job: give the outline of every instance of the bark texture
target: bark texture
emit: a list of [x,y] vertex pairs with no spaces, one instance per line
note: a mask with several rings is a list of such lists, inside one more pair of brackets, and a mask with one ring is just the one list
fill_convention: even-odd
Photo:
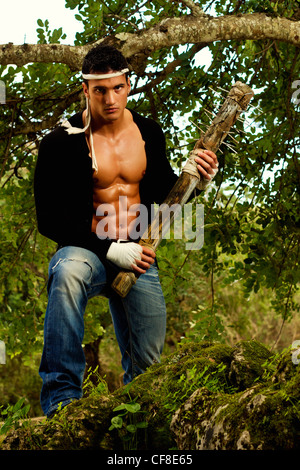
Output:
[[[163,20],[156,26],[133,33],[120,33],[108,38],[102,39],[98,42],[104,41],[109,42],[118,47],[129,61],[135,73],[141,73],[143,61],[155,51],[160,49],[183,44],[209,44],[216,41],[239,40],[263,40],[270,39],[290,43],[296,46],[300,47],[300,22],[279,17],[269,16],[263,13],[253,13],[255,14],[231,15],[220,17],[212,17],[208,15],[189,15],[176,18],[168,18]],[[33,62],[51,63],[55,62],[67,64],[74,71],[81,69],[82,59],[92,45],[80,46],[74,46],[59,44],[31,44],[15,45],[11,43],[4,45],[0,45],[0,65],[14,64],[20,66]]]

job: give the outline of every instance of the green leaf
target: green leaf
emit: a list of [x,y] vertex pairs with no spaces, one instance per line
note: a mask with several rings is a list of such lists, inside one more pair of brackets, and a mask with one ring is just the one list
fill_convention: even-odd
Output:
[[72,10],[76,8],[78,5],[78,1],[76,0],[66,0],[66,7],[72,9]]
[[130,424],[126,426],[126,430],[131,433],[135,433],[137,429],[136,425]]
[[139,403],[132,403],[128,404],[125,404],[125,407],[127,411],[131,413],[135,413],[139,411],[140,409],[141,408]]
[[112,418],[111,421],[113,428],[122,428],[123,423],[123,419],[119,416],[116,416]]
[[21,406],[22,407],[25,400],[25,398],[21,398],[14,406],[13,408],[13,412],[17,412],[16,411],[20,410]]
[[118,406],[113,409],[114,412],[123,410],[127,409],[125,408],[125,404],[122,404]]

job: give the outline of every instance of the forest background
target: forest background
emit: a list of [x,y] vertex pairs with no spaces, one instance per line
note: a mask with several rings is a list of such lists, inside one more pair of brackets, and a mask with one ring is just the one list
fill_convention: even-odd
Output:
[[[275,1],[234,0],[206,1],[113,1],[65,0],[65,7],[78,20],[78,30],[72,43],[65,37],[63,16],[60,27],[52,29],[47,18],[37,18],[37,44],[0,45],[0,188],[0,261],[0,339],[6,347],[6,364],[0,364],[0,405],[14,404],[23,396],[31,407],[31,416],[42,415],[39,403],[40,382],[38,368],[43,341],[43,324],[47,300],[46,288],[48,263],[57,246],[37,233],[33,193],[33,175],[41,137],[61,121],[84,107],[80,75],[81,60],[94,43],[103,39],[119,48],[130,63],[132,89],[128,106],[160,123],[166,135],[169,159],[178,173],[200,133],[207,126],[232,85],[239,79],[251,86],[256,94],[249,109],[238,122],[218,154],[221,169],[209,189],[195,201],[205,207],[204,247],[197,251],[185,251],[185,240],[164,240],[158,251],[161,280],[167,304],[168,328],[164,354],[168,354],[181,342],[207,339],[232,345],[241,339],[254,338],[276,351],[290,346],[300,338],[299,301],[299,194],[300,190],[299,139],[300,85],[299,49],[300,43],[300,3],[293,0]],[[96,366],[112,391],[123,383],[120,359],[106,299],[96,297],[88,305],[85,318],[86,328],[84,342],[88,366],[94,370]]]

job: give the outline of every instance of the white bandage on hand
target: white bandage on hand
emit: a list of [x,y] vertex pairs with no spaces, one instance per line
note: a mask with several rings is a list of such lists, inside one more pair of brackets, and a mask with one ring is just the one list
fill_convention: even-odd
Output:
[[106,258],[111,261],[118,266],[125,269],[132,269],[132,265],[136,265],[136,259],[140,260],[142,252],[142,246],[136,243],[132,242],[124,243],[112,242],[112,243],[107,253]]

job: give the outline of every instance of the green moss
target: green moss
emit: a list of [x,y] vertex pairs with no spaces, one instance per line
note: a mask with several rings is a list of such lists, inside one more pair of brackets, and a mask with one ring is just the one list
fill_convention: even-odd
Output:
[[[255,342],[243,342],[234,347],[230,371],[231,379],[233,370],[238,384],[243,390],[231,394],[217,393],[210,393],[206,390],[199,390],[184,404],[173,418],[171,428],[177,436],[176,440],[180,449],[241,449],[256,450],[295,449],[299,448],[299,434],[300,430],[299,411],[299,379],[300,371],[292,364],[289,352],[284,352],[279,356],[274,356],[263,346]],[[185,427],[186,431],[184,437],[180,430]],[[198,412],[190,414],[191,409]]]
[[164,359],[161,364],[155,364],[130,384],[111,393],[105,388],[97,388],[87,397],[66,407],[56,418],[38,426],[15,430],[3,440],[2,448],[11,449],[123,449],[122,439],[116,430],[109,431],[115,407],[133,400],[138,403],[148,424],[146,439],[144,429],[136,435],[137,449],[166,450],[176,447],[187,450],[198,449],[250,449],[299,449],[300,415],[299,411],[300,385],[300,369],[292,363],[290,351],[275,355],[257,341],[243,341],[232,347],[216,343],[186,343],[181,345],[176,352]]

